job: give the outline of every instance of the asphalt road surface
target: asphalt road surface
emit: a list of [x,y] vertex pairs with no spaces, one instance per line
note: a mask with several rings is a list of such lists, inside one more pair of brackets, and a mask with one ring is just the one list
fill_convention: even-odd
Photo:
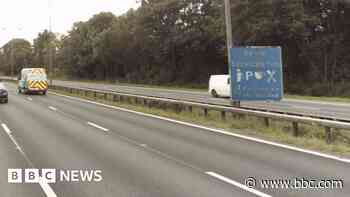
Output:
[[[282,112],[286,113],[299,114],[307,116],[319,116],[331,119],[350,121],[350,104],[342,103],[321,102],[290,99],[285,99],[280,102],[242,102],[242,106],[255,109],[260,109],[270,111]],[[179,99],[187,101],[199,102],[220,105],[230,105],[230,100],[222,98],[213,98],[206,92],[187,91],[177,90],[171,90],[156,88],[147,88],[134,86],[114,85],[108,84],[90,83],[67,81],[54,80],[54,84],[70,87],[82,88],[86,88],[119,92],[140,95],[150,96],[173,99]]]
[[[6,84],[10,92],[9,104],[0,105],[0,197],[39,197],[43,196],[76,197],[191,197],[246,197],[250,196],[325,197],[335,196],[340,197],[350,197],[350,163],[278,147],[241,138],[220,134],[207,130],[138,114],[111,108],[51,94],[47,96],[33,95],[17,95],[15,84]],[[7,171],[14,168],[47,168],[61,170],[102,170],[103,181],[98,182],[58,182],[51,184],[11,184],[7,182]],[[344,188],[338,189],[265,189],[258,183],[264,179],[293,179],[295,178],[309,180],[342,180]],[[257,182],[255,189],[244,187],[247,177],[254,177]]]

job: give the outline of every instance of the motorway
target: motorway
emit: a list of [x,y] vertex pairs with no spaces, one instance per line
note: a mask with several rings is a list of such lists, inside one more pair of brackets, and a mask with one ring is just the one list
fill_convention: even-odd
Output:
[[[255,196],[266,197],[272,196],[301,197],[348,197],[350,193],[350,162],[327,158],[246,139],[213,132],[206,129],[178,123],[119,109],[112,108],[53,94],[47,96],[33,95],[18,95],[14,84],[6,84],[9,90],[9,104],[0,105],[0,197],[97,197],[215,197],[251,197]],[[77,182],[73,183],[59,182],[52,184],[7,184],[7,172],[8,168],[97,169],[101,170],[103,178],[101,182],[86,183]],[[254,189],[243,187],[247,177],[253,177],[258,180],[267,179],[305,178],[310,179],[340,179],[344,181],[344,189],[317,190],[265,189],[258,186]]]
[[[242,107],[254,109],[259,109],[274,112],[278,112],[315,117],[323,117],[334,120],[350,121],[350,104],[344,103],[339,103],[321,102],[301,100],[291,99],[285,99],[280,102],[242,102]],[[230,105],[230,100],[221,98],[213,98],[206,92],[193,91],[173,90],[154,88],[149,88],[133,86],[116,85],[95,83],[90,83],[67,81],[54,80],[54,85],[58,85],[79,88],[83,88],[112,91],[123,93],[134,94],[139,95],[181,100],[195,102],[219,105]]]

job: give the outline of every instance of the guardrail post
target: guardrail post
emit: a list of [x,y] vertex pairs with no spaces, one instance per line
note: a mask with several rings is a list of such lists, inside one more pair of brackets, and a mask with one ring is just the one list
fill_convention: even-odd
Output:
[[148,108],[152,108],[153,102],[151,99],[148,103]]
[[240,119],[245,119],[245,115],[243,114],[238,114],[238,119],[239,119],[242,120]]
[[270,122],[268,117],[264,117],[264,123],[266,127],[269,127],[270,126]]
[[298,123],[296,122],[291,123],[293,124],[293,133],[294,137],[298,137],[299,133],[299,130]]
[[166,111],[166,103],[162,102],[157,103],[159,104],[159,108],[165,111]]
[[331,144],[332,140],[331,129],[330,127],[325,127],[326,137],[326,142],[327,144]]
[[180,113],[181,112],[181,108],[180,104],[175,104],[175,111],[176,113]]
[[118,95],[113,94],[113,102],[118,102]]
[[193,111],[193,107],[192,106],[188,106],[188,111],[192,113]]
[[231,113],[233,119],[237,119],[237,114],[232,112]]
[[226,112],[225,111],[221,111],[221,119],[224,121],[226,121]]
[[207,117],[208,115],[208,109],[206,108],[204,108],[204,116]]
[[107,102],[108,98],[108,93],[104,93],[104,100],[106,100]]
[[162,109],[163,107],[162,102],[159,101],[158,100],[156,104],[158,109]]

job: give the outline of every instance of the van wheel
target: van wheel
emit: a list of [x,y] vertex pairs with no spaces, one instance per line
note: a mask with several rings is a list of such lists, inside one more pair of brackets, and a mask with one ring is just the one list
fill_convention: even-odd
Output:
[[212,96],[216,98],[220,97],[219,96],[216,91],[216,90],[213,89],[211,92]]

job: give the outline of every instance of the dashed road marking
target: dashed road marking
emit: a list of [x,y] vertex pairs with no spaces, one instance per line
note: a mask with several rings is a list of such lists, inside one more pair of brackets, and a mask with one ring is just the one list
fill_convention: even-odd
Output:
[[96,128],[105,132],[108,132],[110,130],[108,129],[103,127],[97,124],[91,122],[87,122],[87,124],[91,126]]
[[53,107],[54,106],[49,106],[49,110],[50,109],[53,111],[57,111],[57,108]]

